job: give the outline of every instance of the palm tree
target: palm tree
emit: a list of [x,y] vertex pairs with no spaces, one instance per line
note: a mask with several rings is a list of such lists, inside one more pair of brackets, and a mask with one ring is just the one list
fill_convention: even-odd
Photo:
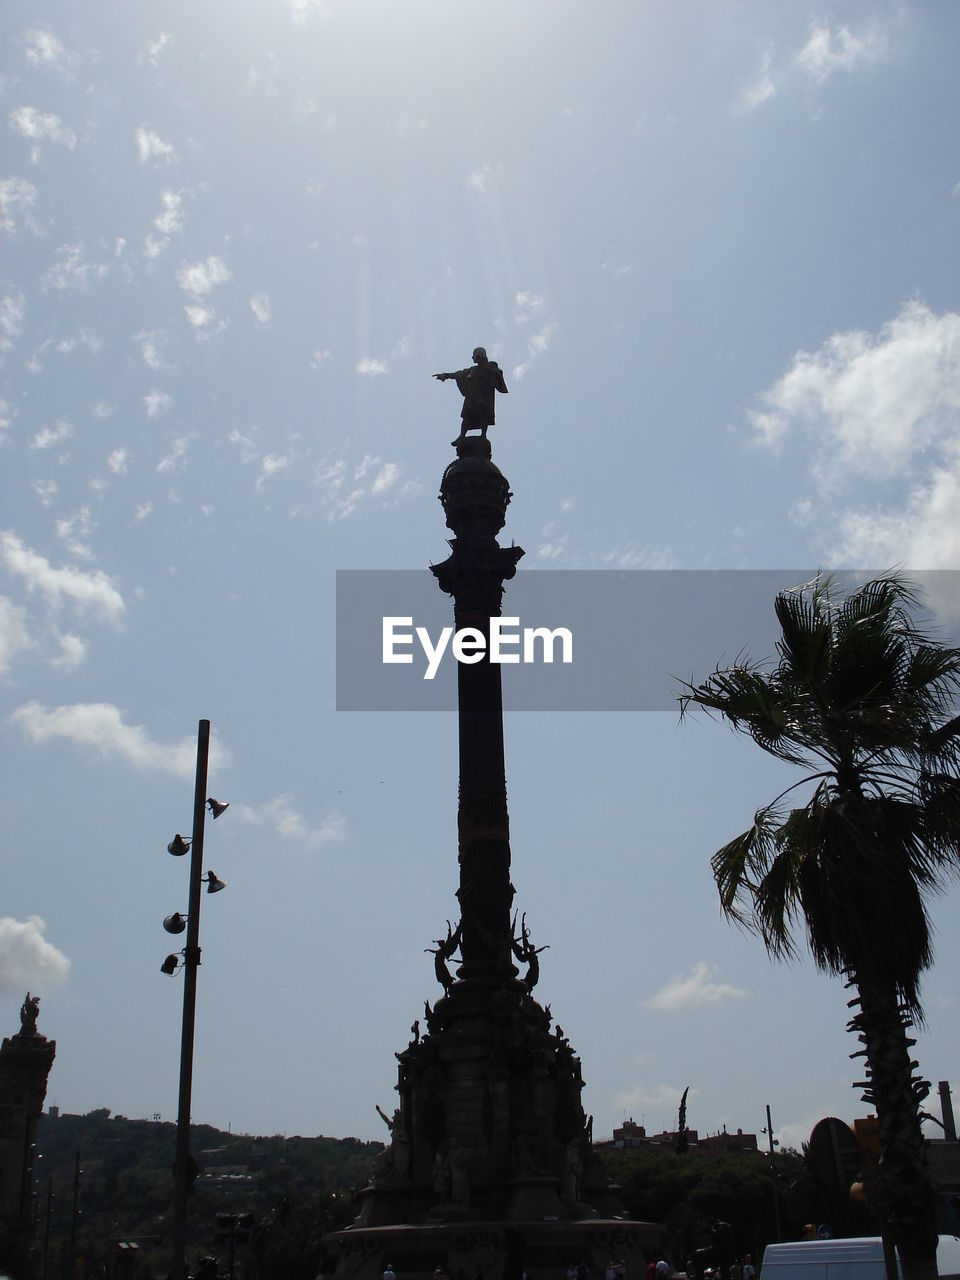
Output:
[[[775,609],[781,629],[776,663],[764,666],[743,660],[715,672],[700,685],[683,684],[681,718],[692,703],[719,715],[773,756],[804,768],[804,777],[756,813],[752,826],[713,855],[712,866],[725,916],[760,936],[774,959],[794,958],[801,924],[818,968],[846,978],[859,994],[850,1028],[859,1033],[866,1063],[865,1098],[877,1112],[881,1150],[874,1203],[901,1256],[906,1280],[932,1280],[936,1275],[936,1203],[927,1167],[919,1110],[930,1084],[915,1077],[908,1028],[923,1021],[919,980],[933,959],[927,902],[960,867],[960,717],[955,714],[960,678],[960,649],[945,647],[916,627],[917,597],[904,579],[888,574],[838,599],[832,581],[822,578],[776,596]],[[786,808],[784,798],[806,783],[808,798],[799,808]]]

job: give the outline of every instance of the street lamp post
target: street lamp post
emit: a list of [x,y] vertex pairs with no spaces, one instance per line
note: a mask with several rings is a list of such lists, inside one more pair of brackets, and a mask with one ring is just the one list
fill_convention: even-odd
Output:
[[[191,1182],[190,1127],[197,975],[200,962],[199,929],[201,887],[204,881],[202,869],[205,809],[208,802],[215,818],[226,806],[212,800],[205,803],[209,746],[210,722],[204,719],[199,721],[188,905],[186,924],[186,944],[182,952],[184,981],[176,1155],[174,1165],[175,1186],[172,1249],[172,1280],[186,1280],[186,1242],[187,1200]],[[163,922],[169,932],[180,932],[183,927],[183,918],[176,913]],[[187,852],[185,843],[178,834],[167,848],[175,855]],[[206,879],[209,892],[215,892],[224,886],[211,871]],[[176,955],[168,958],[162,967],[162,972],[171,973],[176,970]]]
[[782,1240],[782,1233],[778,1181],[778,1176],[775,1164],[775,1147],[779,1146],[779,1141],[774,1139],[770,1107],[767,1103],[766,1110],[767,1127],[761,1131],[768,1137],[769,1149],[770,1172],[773,1194],[776,1230],[776,1238],[778,1242]]

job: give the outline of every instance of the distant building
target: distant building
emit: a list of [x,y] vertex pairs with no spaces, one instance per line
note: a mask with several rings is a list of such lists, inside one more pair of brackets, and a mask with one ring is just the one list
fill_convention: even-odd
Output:
[[700,1148],[714,1153],[742,1153],[758,1151],[757,1135],[753,1133],[745,1133],[739,1127],[735,1133],[728,1133],[725,1127],[721,1133],[701,1139],[699,1143]]
[[[643,1125],[630,1118],[614,1129],[612,1140],[597,1141],[593,1146],[603,1149],[628,1150],[641,1150],[658,1153],[675,1150],[680,1138],[678,1131],[665,1131],[648,1135]],[[728,1133],[725,1127],[717,1134],[700,1137],[697,1130],[687,1128],[686,1133],[687,1150],[702,1156],[751,1153],[759,1151],[756,1133],[745,1133],[739,1127],[735,1133]]]
[[636,1124],[632,1118],[624,1121],[623,1125],[613,1130],[613,1146],[618,1149],[629,1148],[643,1144],[647,1139],[645,1128],[641,1125]]

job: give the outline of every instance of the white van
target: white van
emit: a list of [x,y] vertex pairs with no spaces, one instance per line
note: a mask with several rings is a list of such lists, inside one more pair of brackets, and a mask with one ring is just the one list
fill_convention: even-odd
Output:
[[[877,1237],[846,1238],[770,1244],[765,1249],[761,1266],[761,1280],[886,1280],[881,1237]],[[960,1239],[951,1235],[940,1235],[937,1262],[940,1280],[960,1280]],[[898,1258],[898,1272],[902,1274]]]

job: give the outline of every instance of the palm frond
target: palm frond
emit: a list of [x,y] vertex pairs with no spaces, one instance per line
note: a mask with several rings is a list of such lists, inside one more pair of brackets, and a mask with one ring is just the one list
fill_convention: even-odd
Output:
[[716,852],[711,859],[711,866],[718,890],[723,914],[743,927],[751,931],[757,927],[753,917],[757,884],[763,875],[773,854],[775,838],[780,820],[777,812],[772,806],[757,811],[752,826]]
[[792,725],[778,693],[776,679],[754,663],[738,663],[729,668],[717,668],[712,675],[699,685],[683,682],[684,693],[680,697],[681,717],[692,703],[718,714],[738,730],[748,732],[761,747],[769,753],[791,763],[802,764],[805,757],[791,745]]
[[782,664],[788,665],[792,678],[809,688],[820,684],[827,675],[831,649],[831,630],[829,616],[820,605],[820,598],[815,591],[809,592],[802,588],[781,592],[776,598],[774,607],[783,635],[776,645]]

